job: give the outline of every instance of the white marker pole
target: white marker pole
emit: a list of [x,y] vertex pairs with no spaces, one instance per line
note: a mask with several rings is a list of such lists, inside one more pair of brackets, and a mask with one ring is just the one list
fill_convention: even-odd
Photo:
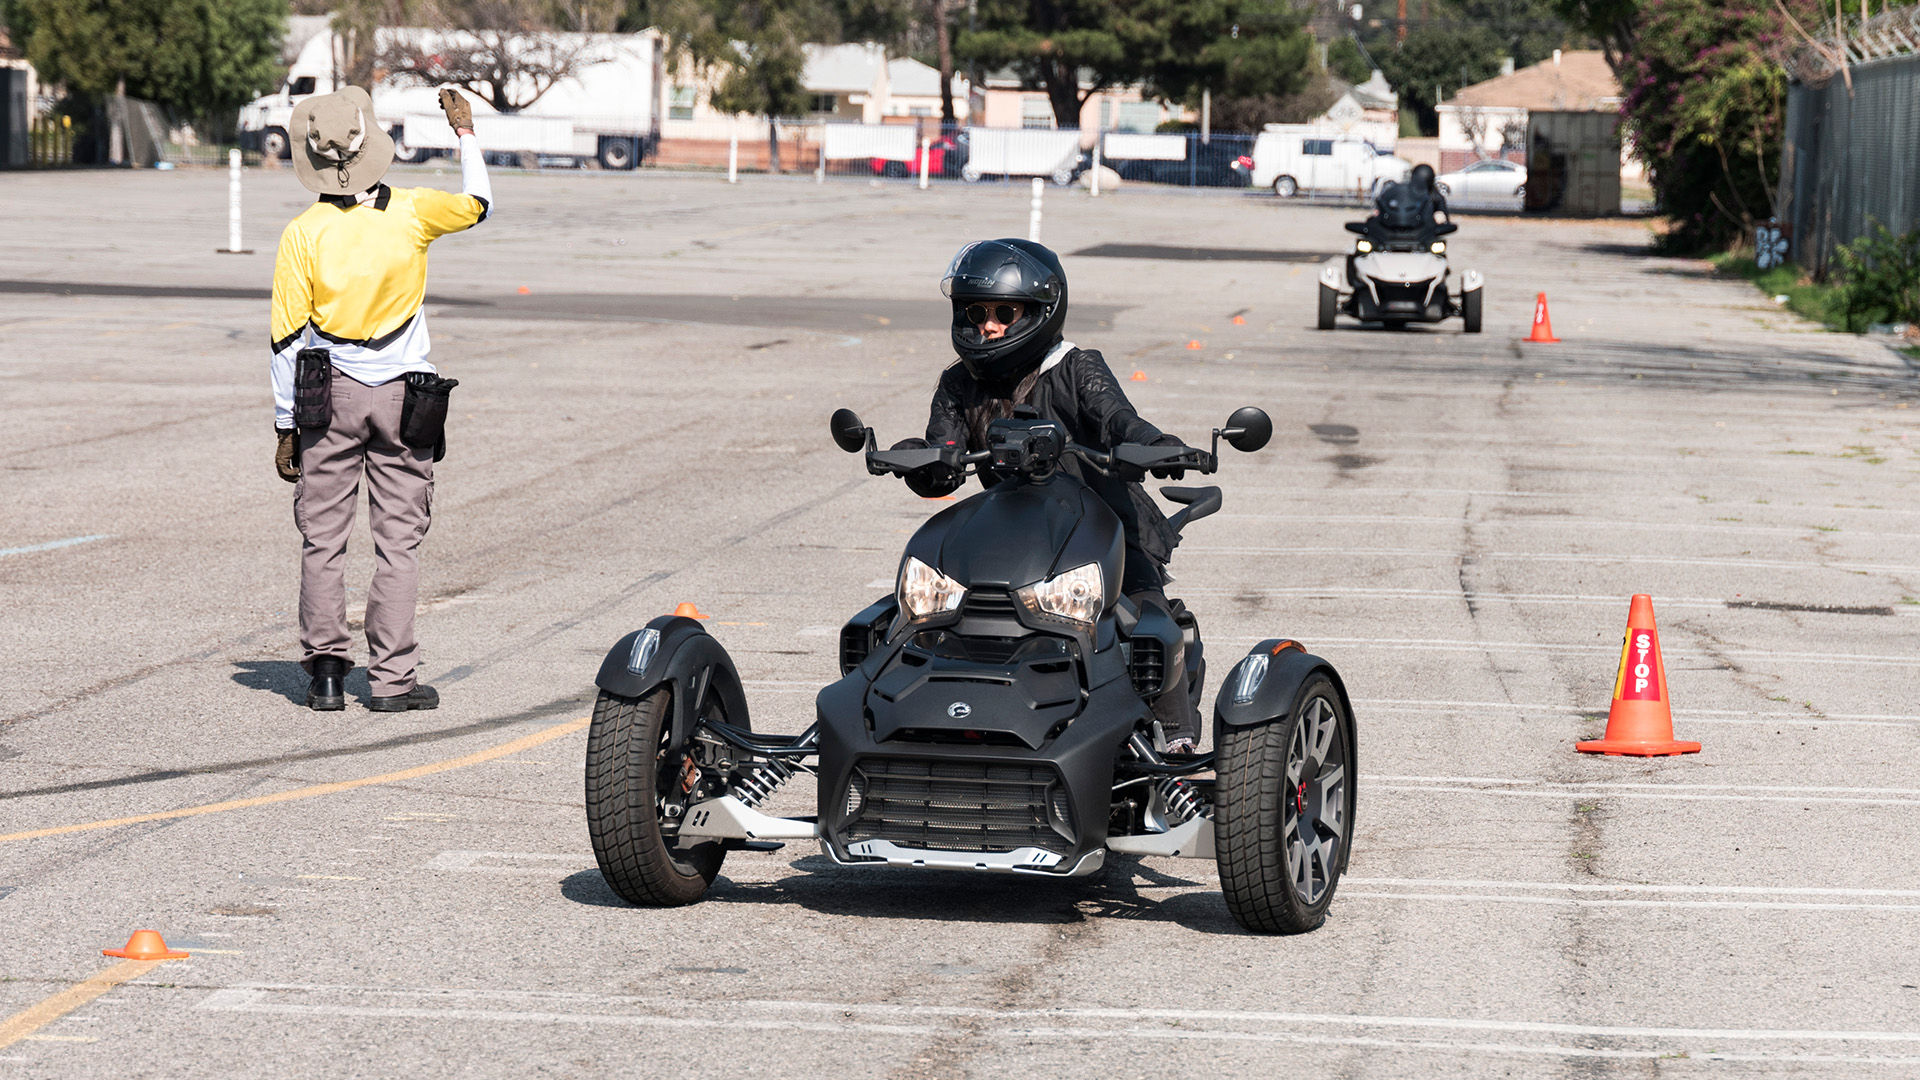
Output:
[[920,146],[920,166],[919,187],[923,190],[928,189],[929,183],[930,138],[923,137]]
[[1028,239],[1032,242],[1039,243],[1041,232],[1044,179],[1035,176],[1032,180],[1032,192]]
[[818,150],[816,170],[816,184],[824,184],[827,162],[824,143],[824,131],[822,131],[820,145]]
[[222,253],[245,254],[251,253],[242,248],[242,153],[238,148],[229,151],[229,242],[226,248],[220,249]]
[[728,164],[728,180],[730,184],[737,183],[738,173],[738,138],[737,131],[731,131]]
[[1090,197],[1098,197],[1100,193],[1101,151],[1101,139],[1096,134],[1096,140],[1092,150],[1092,159],[1090,185]]

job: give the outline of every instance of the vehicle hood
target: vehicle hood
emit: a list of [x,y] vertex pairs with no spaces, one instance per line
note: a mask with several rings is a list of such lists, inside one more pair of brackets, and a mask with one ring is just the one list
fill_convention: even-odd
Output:
[[1408,284],[1428,281],[1446,274],[1448,266],[1444,257],[1425,252],[1392,252],[1376,251],[1356,257],[1355,270],[1359,274],[1379,282]]
[[1121,522],[1098,495],[1067,474],[1057,474],[1047,482],[1003,483],[939,512],[918,530],[904,551],[970,588],[1014,589],[1044,580],[1063,570],[1093,562],[1103,564],[1106,595],[1110,602],[1117,589],[1123,542]]

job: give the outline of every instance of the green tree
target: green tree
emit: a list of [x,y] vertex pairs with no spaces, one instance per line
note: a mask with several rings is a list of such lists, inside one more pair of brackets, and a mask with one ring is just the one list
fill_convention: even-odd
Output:
[[1552,0],[1552,6],[1573,31],[1599,43],[1610,66],[1618,73],[1634,50],[1642,0]]
[[1414,28],[1398,46],[1375,48],[1373,53],[1390,84],[1398,91],[1401,110],[1413,110],[1424,133],[1436,132],[1438,95],[1456,93],[1463,87],[1498,75],[1505,47],[1497,35],[1487,27],[1471,24],[1434,23]]
[[1160,97],[1196,104],[1204,90],[1224,98],[1296,94],[1316,75],[1311,42],[1302,30],[1303,16],[1289,0],[978,0],[973,29],[960,34],[955,51],[988,67],[1010,66],[1026,83],[1046,90],[1059,127],[1077,127],[1081,108],[1094,92],[1140,81]]
[[1358,84],[1366,81],[1371,76],[1372,66],[1367,60],[1360,47],[1351,37],[1341,37],[1330,44],[1327,51],[1327,68],[1329,73],[1349,83]]
[[70,94],[98,103],[121,89],[131,96],[150,100],[179,114],[201,117],[236,107],[272,86],[278,73],[278,50],[288,11],[288,0],[6,0],[4,15],[17,43],[45,80],[64,85]]
[[839,13],[825,0],[653,0],[649,7],[655,23],[677,47],[684,48],[698,70],[721,76],[711,101],[721,111],[763,115],[769,117],[768,140],[771,169],[781,170],[776,118],[803,114],[811,101],[800,80],[805,66],[804,43],[838,41],[840,33]]

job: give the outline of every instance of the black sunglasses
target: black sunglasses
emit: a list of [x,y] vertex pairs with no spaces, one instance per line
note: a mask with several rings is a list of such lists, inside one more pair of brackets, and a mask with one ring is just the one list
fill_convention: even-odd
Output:
[[1002,325],[1011,325],[1019,318],[1021,311],[1018,307],[1008,304],[988,305],[976,303],[968,305],[965,309],[966,316],[973,325],[982,325],[987,322],[990,312],[994,321]]

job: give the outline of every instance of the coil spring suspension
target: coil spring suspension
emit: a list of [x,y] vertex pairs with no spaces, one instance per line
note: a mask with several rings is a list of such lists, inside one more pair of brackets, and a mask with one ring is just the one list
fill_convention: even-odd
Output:
[[1166,804],[1168,815],[1178,825],[1197,817],[1212,819],[1211,807],[1203,800],[1191,784],[1179,777],[1167,777],[1158,781],[1156,786]]
[[798,773],[798,769],[783,759],[777,758],[768,758],[753,764],[746,769],[728,793],[748,807],[756,807],[768,798],[786,781]]

